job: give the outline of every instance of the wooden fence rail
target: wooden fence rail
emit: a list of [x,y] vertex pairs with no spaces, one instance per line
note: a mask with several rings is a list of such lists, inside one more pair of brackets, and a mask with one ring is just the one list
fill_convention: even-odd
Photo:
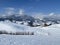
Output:
[[4,31],[0,31],[0,34],[4,34],[13,35],[34,35],[34,32],[10,32]]

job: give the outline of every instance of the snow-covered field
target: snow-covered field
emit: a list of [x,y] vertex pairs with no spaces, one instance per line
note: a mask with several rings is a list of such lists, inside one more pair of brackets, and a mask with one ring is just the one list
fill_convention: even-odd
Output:
[[6,22],[0,22],[0,31],[3,30],[4,32],[4,30],[8,32],[14,32],[23,31],[24,32],[25,31],[34,32],[34,35],[12,35],[0,34],[0,45],[60,45],[60,24],[56,24],[46,27],[40,27],[42,26],[36,27],[30,27],[25,25],[21,25],[9,22],[10,23]]

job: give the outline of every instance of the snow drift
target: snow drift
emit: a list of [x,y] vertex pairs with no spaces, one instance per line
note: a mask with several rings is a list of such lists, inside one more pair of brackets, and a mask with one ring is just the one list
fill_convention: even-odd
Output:
[[34,35],[34,33],[30,31],[31,32],[27,31],[25,31],[29,29],[27,29],[28,27],[29,26],[20,25],[15,23],[9,22],[0,22],[0,34],[6,34],[19,35]]
[[7,31],[8,33],[13,32],[34,32],[34,35],[0,35],[0,45],[60,45],[60,24],[56,24],[46,27],[38,26],[40,27],[30,27],[25,25],[21,25],[20,23],[20,25],[15,23],[9,22],[10,23],[6,22],[0,22],[0,31]]

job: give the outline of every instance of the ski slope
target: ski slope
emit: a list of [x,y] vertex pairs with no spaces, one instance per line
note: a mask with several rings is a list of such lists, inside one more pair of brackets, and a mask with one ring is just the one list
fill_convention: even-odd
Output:
[[5,30],[5,31],[9,32],[13,32],[24,31],[22,32],[27,31],[35,32],[34,33],[34,35],[10,35],[0,34],[0,45],[60,45],[60,24],[56,24],[46,27],[31,27],[23,25],[21,25],[9,22],[10,23],[6,22],[0,22],[0,31],[4,30],[3,31]]

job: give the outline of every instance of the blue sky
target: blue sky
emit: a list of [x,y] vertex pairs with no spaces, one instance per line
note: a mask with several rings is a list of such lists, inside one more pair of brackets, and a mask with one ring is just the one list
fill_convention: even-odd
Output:
[[0,14],[6,13],[5,12],[7,7],[8,8],[14,8],[17,13],[19,9],[23,9],[25,12],[26,13],[30,15],[30,14],[35,13],[45,13],[43,14],[55,13],[59,14],[60,12],[60,0],[0,0]]

